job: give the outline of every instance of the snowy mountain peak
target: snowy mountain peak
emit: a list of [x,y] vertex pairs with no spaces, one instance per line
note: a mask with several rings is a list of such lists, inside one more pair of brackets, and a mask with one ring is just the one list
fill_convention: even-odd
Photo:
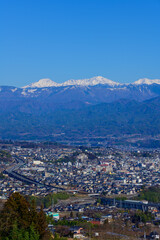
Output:
[[111,86],[120,85],[119,83],[115,82],[101,76],[97,76],[89,79],[80,79],[76,80],[72,79],[67,81],[62,84],[64,86],[74,85],[83,86],[92,86],[100,84],[106,84]]
[[[71,79],[62,83],[57,83],[53,81],[50,79],[40,79],[39,81],[23,87],[23,89],[30,88],[41,88],[54,87],[73,86],[86,86],[105,85],[109,85],[110,87],[114,87],[124,85],[130,85],[128,84],[122,84],[103,77],[101,76],[96,76],[92,78],[73,80],[75,79]],[[145,84],[147,85],[156,84],[160,84],[160,79],[154,79],[142,78],[144,79],[140,79],[132,83],[134,85],[141,85]]]
[[147,85],[156,84],[160,84],[160,79],[154,79],[142,78],[144,79],[140,79],[134,82],[133,84],[138,85],[146,84]]
[[51,87],[56,87],[60,85],[61,84],[59,84],[55,82],[50,79],[40,79],[39,81],[23,87],[24,88],[36,88]]
[[31,84],[23,87],[24,88],[35,88],[52,87],[69,86],[94,86],[100,84],[104,84],[112,86],[112,87],[115,86],[122,85],[118,83],[110,80],[101,76],[97,76],[89,79],[80,79],[76,80],[72,79],[67,81],[63,83],[57,83],[53,81],[50,79],[42,79],[37,82]]

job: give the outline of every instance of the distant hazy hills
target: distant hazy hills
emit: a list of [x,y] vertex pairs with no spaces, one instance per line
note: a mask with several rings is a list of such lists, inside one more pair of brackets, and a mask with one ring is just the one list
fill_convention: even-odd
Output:
[[0,138],[28,139],[46,139],[50,140],[75,138],[75,139],[98,136],[130,134],[140,133],[144,135],[153,135],[160,134],[160,80],[141,79],[131,84],[120,84],[102,77],[95,77],[90,79],[76,80],[70,80],[60,84],[56,83],[49,79],[43,79],[37,82],[22,88],[4,86],[0,86]]

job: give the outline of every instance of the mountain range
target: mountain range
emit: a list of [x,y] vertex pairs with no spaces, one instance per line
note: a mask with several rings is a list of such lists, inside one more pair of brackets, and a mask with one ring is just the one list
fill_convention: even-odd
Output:
[[112,81],[103,77],[99,76],[88,79],[76,80],[69,80],[63,83],[57,83],[49,79],[42,79],[37,82],[31,84],[20,88],[9,86],[0,86],[0,136],[3,140],[5,138],[18,139],[25,139],[29,140],[36,139],[58,140],[69,139],[96,138],[108,136],[117,136],[127,134],[140,134],[145,136],[152,135],[152,136],[160,134],[160,79],[140,79],[130,84],[124,84]]
[[[97,76],[89,79],[82,79],[76,80],[72,79],[64,82],[65,83],[57,83],[53,81],[50,79],[40,79],[39,81],[23,87],[24,88],[35,88],[52,87],[70,86],[88,86],[103,85],[107,85],[111,87],[124,85],[128,85],[130,84],[125,84],[119,83],[103,77],[101,76]],[[144,84],[148,85],[155,84],[160,84],[160,79],[154,79],[142,78],[144,79],[139,79],[139,80],[132,83],[129,85],[140,85]]]

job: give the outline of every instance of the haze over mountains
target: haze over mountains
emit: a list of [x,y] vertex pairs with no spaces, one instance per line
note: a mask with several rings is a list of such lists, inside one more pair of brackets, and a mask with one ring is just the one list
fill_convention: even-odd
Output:
[[160,134],[160,80],[156,79],[152,80],[148,79],[140,79],[130,84],[124,84],[112,81],[100,76],[88,79],[76,80],[69,80],[63,83],[57,83],[49,79],[42,79],[27,86],[21,88],[6,86],[0,86],[0,138],[29,139],[39,139],[56,140],[60,139],[100,137],[104,137],[108,135],[139,134],[148,135],[155,135]]

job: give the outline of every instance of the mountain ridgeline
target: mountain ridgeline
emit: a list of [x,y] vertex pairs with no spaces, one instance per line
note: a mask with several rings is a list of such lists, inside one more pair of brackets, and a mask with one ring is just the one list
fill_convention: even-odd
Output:
[[81,80],[70,80],[62,84],[57,84],[48,79],[40,80],[39,82],[20,88],[5,86],[0,87],[0,137],[3,139],[10,139],[43,140],[47,140],[78,139],[96,137],[104,137],[108,135],[140,134],[145,135],[156,135],[160,134],[160,80],[156,79],[157,80],[142,79],[132,84],[120,84],[101,77],[94,77],[96,78]]

